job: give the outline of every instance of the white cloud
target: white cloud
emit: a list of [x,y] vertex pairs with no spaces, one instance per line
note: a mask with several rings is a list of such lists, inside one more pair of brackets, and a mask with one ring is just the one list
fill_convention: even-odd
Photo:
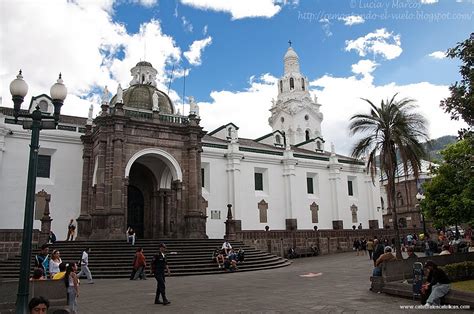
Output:
[[193,65],[200,65],[201,63],[201,56],[203,51],[206,47],[212,43],[212,38],[213,37],[209,36],[207,38],[200,40],[195,41],[189,46],[189,50],[183,53],[183,54],[192,66]]
[[202,34],[203,32],[203,36],[206,36],[208,32],[208,25],[206,25],[203,27]]
[[239,137],[256,138],[272,131],[267,122],[271,105],[271,99],[276,98],[277,88],[276,83],[278,79],[267,73],[261,76],[257,79],[253,77],[249,79],[249,87],[241,91],[212,91],[210,95],[213,102],[200,102],[201,125],[208,131],[214,130],[216,128],[229,122],[233,122],[240,127],[239,132]]
[[[319,101],[322,105],[321,110],[324,115],[322,127],[322,132],[327,144],[325,148],[329,151],[329,143],[335,143],[337,152],[349,156],[356,139],[349,136],[348,128],[350,117],[358,113],[367,113],[370,107],[360,98],[368,98],[378,105],[382,99],[391,98],[395,93],[399,93],[398,99],[408,97],[416,100],[419,107],[417,111],[424,115],[430,123],[428,129],[432,138],[438,137],[449,134],[457,134],[457,130],[464,126],[464,123],[450,120],[449,115],[445,114],[439,106],[439,101],[449,95],[448,86],[435,85],[427,82],[405,85],[398,85],[394,83],[377,86],[370,80],[353,76],[347,77],[334,77],[326,75],[310,82],[313,89],[310,93],[317,94]],[[266,120],[270,115],[271,99],[277,97],[277,78],[268,73],[257,77],[253,76],[249,80],[249,85],[247,89],[239,91],[214,91],[210,94],[212,102],[200,102],[201,125],[209,132],[216,128],[229,122],[233,122],[240,127],[238,136],[254,139],[272,131]],[[374,66],[370,67],[370,62],[364,62],[365,66],[355,71],[370,71]]]
[[181,3],[199,9],[230,13],[234,20],[246,18],[252,18],[259,17],[270,18],[277,14],[281,9],[281,5],[277,4],[272,0],[261,0],[257,1],[251,0],[181,0]]
[[374,78],[371,74],[376,68],[379,64],[371,60],[363,59],[365,60],[361,60],[357,63],[352,65],[352,72],[356,74],[360,74],[365,78],[371,80]]
[[[87,116],[88,108],[94,97],[89,94],[91,89],[107,85],[110,91],[114,94],[118,81],[126,88],[131,80],[130,70],[137,62],[146,58],[158,71],[158,88],[166,88],[167,78],[166,66],[181,61],[181,50],[170,35],[163,34],[160,23],[155,19],[141,25],[138,34],[128,34],[124,26],[112,20],[112,1],[106,0],[96,1],[84,1],[40,2],[22,1],[16,2],[8,1],[3,3],[0,17],[3,26],[0,30],[1,45],[0,46],[0,97],[2,97],[4,106],[11,106],[8,85],[21,68],[30,88],[24,107],[28,106],[30,97],[49,92],[50,87],[61,71],[69,93],[62,110],[64,114]],[[122,60],[116,59],[115,54],[120,51],[124,54]],[[170,91],[172,99],[178,99],[176,92]],[[26,23],[19,23],[19,21],[29,21]]]
[[421,0],[421,3],[424,4],[434,4],[439,2],[439,0]]
[[322,105],[321,109],[325,118],[322,127],[323,134],[327,143],[334,142],[337,150],[349,155],[356,139],[349,136],[348,127],[350,117],[358,113],[369,113],[369,106],[360,98],[366,98],[378,105],[382,99],[391,98],[395,93],[399,93],[397,100],[405,97],[415,99],[418,106],[417,111],[427,118],[429,124],[428,128],[431,138],[435,138],[449,134],[455,135],[464,123],[450,120],[449,116],[439,107],[440,100],[449,95],[448,86],[436,85],[426,82],[404,85],[399,85],[395,83],[391,83],[384,85],[374,85],[371,81],[354,77],[334,77],[326,75],[311,82],[310,85],[318,88],[317,94]]
[[433,58],[436,59],[442,59],[446,58],[446,53],[442,51],[435,51],[428,55],[428,56]]
[[137,3],[145,7],[150,8],[158,4],[158,0],[134,0],[131,2],[136,3]]
[[184,28],[185,31],[189,32],[193,32],[193,26],[190,22],[190,21],[187,20],[185,16],[183,16],[181,17],[182,21],[182,24]]
[[339,20],[345,21],[344,22],[344,24],[350,26],[358,24],[361,24],[365,22],[364,18],[362,16],[354,15],[350,15],[352,16],[348,16],[339,18]]
[[330,23],[329,19],[325,18],[323,18],[319,20],[319,23],[323,24],[321,26],[324,32],[326,37],[329,37],[333,35],[333,34],[330,29]]
[[399,34],[395,35],[391,32],[389,32],[384,28],[377,30],[362,37],[360,37],[354,40],[347,40],[345,50],[348,51],[355,50],[360,56],[365,57],[368,53],[372,53],[375,56],[380,55],[384,58],[389,60],[397,58],[402,52],[400,36]]

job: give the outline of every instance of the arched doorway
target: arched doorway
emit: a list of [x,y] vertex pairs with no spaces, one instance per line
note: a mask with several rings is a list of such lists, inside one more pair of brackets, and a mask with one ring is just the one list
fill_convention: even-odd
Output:
[[127,199],[127,225],[134,228],[138,238],[161,238],[165,237],[172,238],[184,235],[184,215],[181,205],[181,179],[181,171],[177,163],[172,156],[156,149],[148,149],[135,154],[129,161],[126,168],[126,175],[128,176]]
[[127,226],[131,227],[135,230],[137,237],[142,238],[144,237],[144,198],[143,194],[141,190],[135,186],[129,184],[128,189],[127,220]]

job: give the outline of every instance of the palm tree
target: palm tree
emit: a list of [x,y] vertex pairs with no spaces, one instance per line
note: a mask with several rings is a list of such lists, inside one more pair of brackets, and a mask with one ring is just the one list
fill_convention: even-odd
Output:
[[398,154],[406,174],[408,173],[408,168],[411,167],[414,177],[418,178],[421,158],[425,155],[425,150],[420,142],[428,140],[425,117],[412,111],[416,106],[413,99],[405,98],[399,101],[395,100],[397,93],[390,100],[382,101],[379,108],[367,99],[362,99],[370,105],[371,109],[369,114],[357,114],[351,117],[351,122],[349,127],[351,135],[362,133],[366,136],[359,140],[353,149],[352,156],[358,158],[367,155],[367,170],[371,175],[373,181],[376,174],[376,157],[379,153],[379,163],[380,169],[387,179],[387,185],[388,205],[392,208],[393,224],[396,236],[395,244],[397,259],[402,259],[395,197],[395,179],[398,162],[396,158]]

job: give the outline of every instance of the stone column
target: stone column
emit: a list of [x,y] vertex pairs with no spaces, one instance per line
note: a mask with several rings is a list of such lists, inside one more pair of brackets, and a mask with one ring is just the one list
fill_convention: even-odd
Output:
[[91,234],[91,219],[90,212],[92,209],[91,203],[93,198],[92,189],[93,164],[92,155],[92,142],[91,137],[92,127],[89,123],[86,127],[86,134],[80,137],[84,145],[83,152],[83,167],[82,176],[81,199],[81,203],[80,216],[76,219],[77,223],[77,233],[76,240],[85,240],[89,238]]
[[119,214],[123,214],[123,209],[124,207],[122,203],[123,187],[123,179],[124,173],[122,165],[123,143],[123,137],[120,135],[123,130],[123,125],[119,124],[116,124],[115,127],[116,138],[113,139],[113,153],[112,188],[112,196],[111,209],[113,213]]
[[227,174],[227,185],[228,203],[233,204],[232,213],[234,218],[240,222],[241,214],[240,207],[241,201],[239,198],[241,194],[239,190],[241,179],[240,180],[241,172],[241,161],[244,156],[239,150],[239,142],[235,139],[228,143],[227,158],[227,166],[226,170]]
[[340,171],[342,169],[342,165],[338,161],[337,157],[335,153],[334,145],[333,144],[331,150],[332,150],[329,163],[329,175],[331,199],[331,206],[333,221],[332,220],[334,230],[343,229],[343,221],[340,216],[340,206],[338,201],[339,199],[338,193],[341,180],[341,176]]
[[158,232],[159,236],[162,237],[165,235],[164,232],[164,218],[165,198],[165,193],[163,190],[159,190],[158,193],[158,201],[159,207],[157,211],[158,215],[157,223],[159,231],[158,229]]
[[236,223],[234,219],[233,221],[232,210],[232,206],[233,205],[229,204],[227,206],[228,209],[227,214],[227,219],[225,223],[226,227],[226,230],[225,237],[228,241],[232,241],[236,240]]

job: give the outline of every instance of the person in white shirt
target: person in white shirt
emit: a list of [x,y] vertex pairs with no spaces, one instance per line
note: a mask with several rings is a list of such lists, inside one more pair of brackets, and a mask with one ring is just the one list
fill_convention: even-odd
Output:
[[229,251],[233,248],[232,247],[228,241],[226,239],[222,246],[223,251],[224,249],[225,255],[228,255]]
[[59,250],[54,250],[52,254],[51,258],[49,262],[49,270],[50,276],[52,279],[54,275],[60,271],[59,269],[59,265],[63,262],[62,261],[60,257],[60,253]]
[[87,277],[89,285],[94,283],[92,277],[91,273],[88,266],[88,253],[90,253],[90,248],[86,248],[83,252],[82,254],[81,261],[81,270],[77,275],[78,279],[79,278],[83,275],[85,275]]

